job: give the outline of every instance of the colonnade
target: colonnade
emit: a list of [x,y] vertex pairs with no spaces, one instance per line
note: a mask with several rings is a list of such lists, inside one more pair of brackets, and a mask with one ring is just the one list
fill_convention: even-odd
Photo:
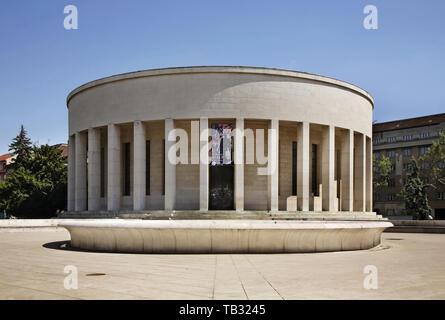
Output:
[[[122,211],[121,200],[123,194],[121,129],[119,124],[110,124],[106,127],[107,141],[105,146],[101,145],[101,130],[95,127],[69,136],[68,169],[68,211],[101,211],[101,197],[106,197],[106,211]],[[358,212],[372,211],[372,152],[371,137],[349,129],[337,128],[333,125],[317,125],[321,130],[321,178],[316,181],[317,187],[321,184],[321,211],[333,212],[337,211]],[[294,122],[297,139],[296,184],[297,209],[304,212],[317,210],[314,206],[313,179],[311,175],[311,164],[314,156],[311,150],[311,128],[314,124],[307,122]],[[135,121],[132,125],[133,133],[132,177],[133,181],[131,193],[133,204],[132,209],[138,211],[146,209],[146,128],[151,122]],[[232,121],[237,129],[234,138],[234,209],[239,212],[245,211],[244,199],[249,190],[245,190],[245,149],[244,137],[241,133],[245,127],[245,118],[237,118]],[[168,150],[177,142],[168,140],[168,133],[175,128],[174,119],[164,119],[165,152],[164,159],[164,210],[176,210],[176,188],[177,184],[176,165],[169,161]],[[209,208],[209,164],[202,160],[209,151],[208,137],[206,133],[209,126],[209,118],[199,118],[199,150],[201,161],[199,161],[199,210],[206,212]],[[268,210],[279,211],[279,170],[274,170],[267,178]],[[267,158],[279,162],[279,140],[280,120],[271,118],[268,126],[278,134],[269,136],[267,146]],[[104,164],[101,160],[101,146],[107,149],[106,170],[106,196],[101,195],[101,171]],[[340,155],[337,159],[337,149]]]

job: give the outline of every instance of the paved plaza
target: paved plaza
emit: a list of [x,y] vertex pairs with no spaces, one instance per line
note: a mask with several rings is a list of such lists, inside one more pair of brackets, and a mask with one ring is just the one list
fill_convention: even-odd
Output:
[[[0,299],[292,299],[445,299],[445,251],[443,247],[445,234],[428,234],[384,233],[382,245],[370,250],[342,252],[297,254],[211,254],[207,255],[125,254],[98,253],[72,250],[66,247],[70,236],[64,229],[55,231],[0,232]],[[363,284],[366,275],[363,269],[368,265],[376,266],[378,273],[378,290],[365,290]],[[69,264],[78,268],[78,289],[64,289],[65,269]]]

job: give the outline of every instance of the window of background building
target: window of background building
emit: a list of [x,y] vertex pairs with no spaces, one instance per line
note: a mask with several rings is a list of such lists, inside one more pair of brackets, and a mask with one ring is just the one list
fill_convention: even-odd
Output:
[[395,199],[395,195],[391,193],[387,195],[388,202],[389,201],[394,201]]
[[445,200],[445,192],[438,192],[437,195],[437,199],[440,200]]
[[407,156],[408,157],[412,155],[412,151],[411,148],[407,148],[403,150],[404,154],[404,156]]
[[429,166],[429,162],[425,162],[421,163],[421,168],[424,169],[429,169],[430,165]]
[[395,151],[394,150],[391,150],[387,151],[387,155],[390,159],[391,158],[395,157]]
[[388,187],[395,187],[395,180],[396,179],[392,178],[388,180]]
[[378,159],[379,159],[381,154],[379,153],[381,152],[376,151],[378,152],[374,152],[374,156]]
[[407,135],[403,136],[403,141],[408,141],[412,140],[412,135]]
[[387,142],[392,143],[392,142],[396,142],[396,137],[388,137],[387,140]]
[[427,153],[428,149],[428,147],[420,147],[419,150],[420,155],[425,155]]
[[422,132],[421,134],[420,132],[420,137],[421,139],[428,138],[430,136],[429,132]]

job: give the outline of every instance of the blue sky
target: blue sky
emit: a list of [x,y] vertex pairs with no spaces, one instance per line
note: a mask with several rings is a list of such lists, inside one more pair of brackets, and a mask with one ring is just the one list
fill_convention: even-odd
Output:
[[[66,96],[74,88],[88,81],[118,73],[164,67],[200,65],[247,65],[290,69],[326,75],[356,84],[371,93],[375,100],[374,119],[380,122],[409,117],[445,112],[445,18],[445,1],[355,0],[270,1],[232,0],[217,1],[209,0],[158,1],[142,0],[0,0],[0,154],[6,153],[11,140],[18,132],[20,124],[24,124],[32,140],[53,144],[67,141],[67,121]],[[366,30],[363,26],[363,9],[368,3],[378,7],[379,30]],[[79,12],[79,30],[64,30],[64,7],[70,4],[76,5]]]

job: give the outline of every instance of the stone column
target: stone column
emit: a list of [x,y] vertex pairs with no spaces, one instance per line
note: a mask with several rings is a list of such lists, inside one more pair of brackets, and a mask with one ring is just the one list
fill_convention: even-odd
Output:
[[359,133],[355,138],[355,154],[354,165],[355,169],[354,184],[354,211],[363,212],[365,211],[366,187],[366,146],[365,135]]
[[270,128],[268,136],[268,172],[270,199],[270,211],[278,211],[279,205],[278,189],[279,187],[279,168],[278,170],[279,162],[279,147],[278,149],[279,141],[279,120],[273,118],[270,122]]
[[135,121],[133,126],[134,136],[133,142],[134,144],[133,148],[134,152],[133,177],[133,210],[143,210],[145,207],[146,181],[146,144],[145,125],[140,121]]
[[372,195],[373,197],[373,188],[372,175],[373,171],[372,146],[372,139],[368,137],[366,137],[366,211],[371,212],[372,212],[373,200]]
[[235,175],[234,180],[235,202],[235,209],[238,213],[244,211],[244,118],[236,118],[236,128],[234,140],[234,147]]
[[120,127],[114,124],[108,124],[108,158],[107,165],[108,169],[107,176],[107,209],[110,211],[116,211],[120,209],[121,187],[121,148]]
[[343,199],[342,200],[342,208],[339,210],[353,212],[353,199],[354,191],[353,193],[354,171],[354,134],[353,130],[348,129],[345,134],[342,142],[341,153],[341,170],[342,192]]
[[164,209],[167,210],[174,210],[176,197],[176,164],[169,161],[169,152],[170,148],[174,148],[177,141],[169,141],[168,136],[170,131],[174,130],[174,120],[170,118],[165,120],[165,167],[165,186]]
[[334,182],[334,172],[335,150],[335,127],[332,125],[323,127],[322,140],[322,206],[323,210],[331,212],[335,210],[334,202],[336,198]]
[[87,209],[87,176],[86,167],[87,145],[87,138],[85,133],[77,132],[75,138],[75,207],[75,211],[83,211]]
[[70,211],[74,211],[75,209],[75,136],[73,135],[69,137],[68,146],[68,181],[67,186],[68,192],[67,199],[68,197],[67,210]]
[[200,185],[200,211],[209,211],[209,160],[208,162],[209,146],[208,140],[209,134],[209,127],[208,118],[202,117],[204,118],[200,118],[200,124],[199,128],[200,132]]
[[310,151],[310,126],[309,122],[304,122],[298,125],[297,159],[297,191],[298,209],[301,211],[309,211],[309,192],[310,188],[309,181],[309,168],[311,152]]
[[100,129],[96,128],[89,128],[88,133],[88,211],[96,211],[100,209]]

